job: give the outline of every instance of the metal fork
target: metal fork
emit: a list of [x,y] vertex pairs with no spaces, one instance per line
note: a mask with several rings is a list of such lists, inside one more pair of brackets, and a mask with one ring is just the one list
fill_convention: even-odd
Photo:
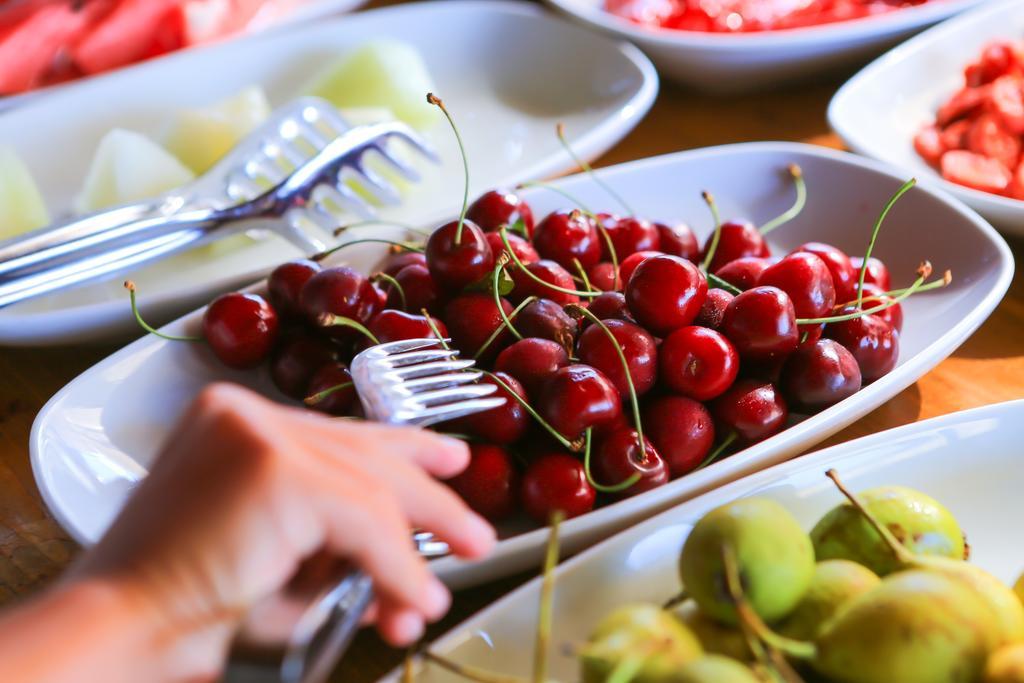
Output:
[[366,164],[372,155],[410,181],[419,181],[419,173],[388,150],[390,140],[399,140],[435,163],[438,156],[406,125],[395,121],[351,128],[329,102],[308,96],[283,107],[200,178],[186,186],[151,201],[121,207],[50,226],[0,243],[0,307],[61,289],[124,272],[148,262],[248,229],[263,229],[277,233],[306,253],[322,251],[326,246],[311,233],[315,227],[329,232],[339,224],[338,210],[348,210],[363,218],[373,218],[374,208],[346,183],[350,178],[382,204],[398,204],[401,196],[395,187]]
[[[475,384],[484,374],[471,369],[475,361],[458,359],[459,352],[447,348],[446,341],[435,339],[412,339],[374,346],[357,355],[349,366],[353,381],[368,419],[389,424],[424,426],[504,405],[505,398],[491,396],[498,388],[490,384]],[[320,593],[297,622],[280,662],[264,668],[262,679],[286,683],[320,683],[326,679],[355,635],[364,612],[372,599],[373,588],[371,579],[360,571],[351,571]],[[449,554],[448,546],[428,532],[420,531],[413,534],[413,542],[423,557],[437,557]],[[244,680],[254,680],[250,670]]]

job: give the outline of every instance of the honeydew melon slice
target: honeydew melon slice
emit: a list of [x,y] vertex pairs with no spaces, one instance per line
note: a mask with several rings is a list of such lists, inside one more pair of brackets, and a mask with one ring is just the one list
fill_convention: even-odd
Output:
[[40,192],[28,168],[12,149],[0,146],[0,239],[6,239],[50,223],[49,215]]

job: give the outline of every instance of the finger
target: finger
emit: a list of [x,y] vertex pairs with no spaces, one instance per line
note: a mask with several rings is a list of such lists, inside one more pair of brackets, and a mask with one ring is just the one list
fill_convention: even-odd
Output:
[[376,625],[379,633],[384,640],[394,647],[405,647],[415,643],[421,639],[425,631],[425,623],[422,615],[406,608],[382,609]]

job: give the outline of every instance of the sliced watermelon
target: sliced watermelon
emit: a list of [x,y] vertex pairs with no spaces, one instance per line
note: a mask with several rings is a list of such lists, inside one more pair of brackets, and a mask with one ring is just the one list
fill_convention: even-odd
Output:
[[991,159],[972,152],[961,150],[953,150],[945,153],[941,160],[941,170],[943,177],[952,182],[981,191],[995,193],[1001,193],[1006,190],[1012,178],[1010,170],[997,160]]
[[[115,10],[110,14],[86,37],[71,50],[73,60],[87,74],[97,73],[128,64],[143,58],[149,53],[154,37],[165,23],[174,23],[174,12],[179,11],[183,0],[121,0]],[[183,38],[179,44],[185,44]]]

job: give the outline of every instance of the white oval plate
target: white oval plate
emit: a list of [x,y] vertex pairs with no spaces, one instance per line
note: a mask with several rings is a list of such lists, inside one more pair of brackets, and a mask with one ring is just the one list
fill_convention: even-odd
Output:
[[[1024,401],[1013,401],[943,416],[851,441],[767,470],[687,502],[618,535],[556,568],[550,680],[578,680],[577,663],[561,651],[561,643],[582,643],[599,620],[616,606],[639,601],[660,604],[680,590],[677,566],[679,552],[693,524],[708,510],[738,498],[756,495],[770,497],[782,503],[809,530],[824,513],[843,500],[823,472],[833,467],[855,491],[886,484],[908,485],[932,495],[951,509],[970,540],[973,561],[1012,585],[1024,567],[1024,546],[1007,541],[1019,532],[1016,522],[1024,515],[1024,499],[1018,494],[1024,485],[1024,470],[1019,465]],[[535,579],[478,613],[432,644],[431,651],[457,661],[508,675],[529,678],[541,579]],[[432,665],[418,680],[435,682],[460,680]],[[394,671],[382,681],[399,681],[401,675]]]
[[[644,494],[596,510],[564,524],[564,549],[571,553],[674,504],[798,454],[884,403],[946,357],[985,319],[1004,294],[1013,274],[1012,256],[1006,244],[990,226],[963,205],[929,189],[911,191],[891,213],[876,247],[899,283],[909,283],[921,258],[930,257],[937,269],[952,268],[955,282],[948,288],[907,300],[900,363],[893,372],[837,405],[737,455]],[[279,398],[264,373],[235,373],[220,366],[204,348],[146,337],[115,353],[67,385],[38,413],[31,437],[31,456],[37,483],[52,514],[75,539],[87,545],[100,538],[191,398],[212,380],[233,380]],[[621,165],[601,173],[637,208],[650,217],[692,220],[703,234],[711,229],[699,190],[712,189],[726,216],[745,216],[759,223],[779,213],[792,202],[792,188],[784,169],[791,161],[801,164],[808,179],[809,201],[803,217],[772,234],[774,247],[785,250],[811,240],[828,241],[852,253],[861,253],[878,210],[903,179],[877,163],[819,147],[786,143],[752,143],[685,152]],[[534,566],[543,551],[544,529],[506,528],[495,554],[483,561],[470,564],[446,557],[434,565],[439,575],[456,587],[475,584]],[[586,176],[575,176],[556,183],[595,210],[613,206],[599,188]],[[568,206],[560,196],[538,189],[527,196],[538,213]],[[198,325],[201,310],[171,324],[167,329],[178,332]],[[350,263],[366,270],[373,266],[362,255],[349,254]]]
[[[171,110],[215,101],[255,82],[264,85],[273,104],[287,102],[324,60],[373,38],[398,38],[416,46],[427,63],[439,92],[458,122],[468,150],[474,191],[552,175],[575,167],[555,137],[555,123],[563,121],[578,153],[592,159],[615,144],[644,116],[655,98],[659,82],[652,65],[637,49],[556,18],[535,5],[492,0],[405,5],[325,20],[206,48],[199,48],[76,84],[0,115],[0,144],[12,144],[32,170],[55,217],[66,211],[79,188],[98,139],[114,125],[156,134]],[[216,259],[182,255],[130,275],[140,286],[145,313],[163,322],[204,303],[214,294],[254,281],[279,262],[298,253],[280,238],[270,238],[246,248],[229,251]],[[119,278],[0,309],[0,344],[50,344],[79,342],[134,330]],[[440,167],[421,164],[426,179],[406,192],[403,206],[380,211],[380,217],[419,224],[454,211],[462,197],[463,168],[452,133],[442,122],[426,134],[444,159]],[[586,74],[575,68],[579,62],[589,65]]]
[[1007,0],[1002,2],[992,2],[925,32],[884,55],[857,74],[840,89],[830,103],[828,114],[830,124],[851,150],[901,167],[923,180],[953,194],[987,218],[999,229],[1012,234],[1024,234],[1024,201],[982,192],[947,181],[914,151],[913,138],[922,125],[933,122],[936,109],[963,85],[963,68],[975,59],[987,42],[1000,38],[1020,39],[1024,34],[1024,8],[1019,0]]
[[924,5],[902,9],[878,16],[798,29],[732,34],[725,34],[644,27],[603,10],[604,0],[546,0],[553,6],[591,26],[632,41],[650,56],[665,78],[711,91],[728,92],[774,88],[784,81],[791,81],[836,69],[865,60],[918,31],[947,18],[983,0],[932,0]]

